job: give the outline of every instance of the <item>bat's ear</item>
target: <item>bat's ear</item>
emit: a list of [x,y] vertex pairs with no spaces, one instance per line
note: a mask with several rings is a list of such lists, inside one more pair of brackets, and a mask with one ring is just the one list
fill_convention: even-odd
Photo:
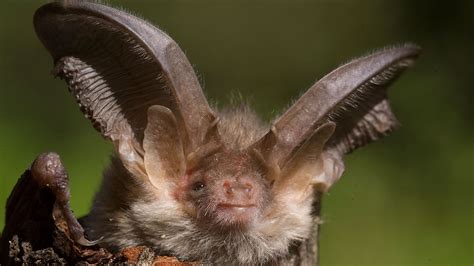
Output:
[[[159,105],[168,109],[176,119],[175,126],[180,133],[183,148],[186,153],[191,153],[201,145],[210,126],[216,118],[209,106],[191,65],[182,51],[170,37],[149,23],[122,11],[98,4],[85,1],[56,1],[38,9],[34,17],[34,24],[37,35],[53,57],[55,65],[54,73],[66,81],[85,116],[90,119],[94,126],[104,137],[113,141],[120,156],[130,171],[143,174],[143,147],[144,131],[147,126],[147,112],[151,105]],[[165,115],[157,115],[154,108],[150,113],[164,120]]]
[[333,175],[324,166],[326,162],[326,158],[323,152],[326,144],[334,132],[336,127],[335,123],[329,122],[317,128],[306,142],[302,145],[293,153],[280,174],[280,178],[277,178],[273,187],[276,191],[281,190],[290,191],[295,195],[301,196],[306,189],[311,185],[320,185],[320,179],[326,175]]
[[168,189],[164,186],[171,184],[166,181],[177,182],[184,174],[186,166],[185,162],[185,158],[182,141],[176,119],[170,109],[162,106],[151,106],[148,110],[148,123],[144,133],[143,147],[144,151],[144,163],[147,174],[151,183],[157,188]]
[[337,126],[324,149],[325,163],[324,168],[336,170],[327,184],[326,189],[338,178],[343,169],[342,156],[366,144],[376,140],[386,135],[397,126],[397,121],[391,110],[386,97],[386,91],[388,87],[402,72],[413,64],[420,51],[419,47],[412,45],[405,45],[381,50],[364,57],[356,59],[338,68],[319,80],[282,115],[273,124],[272,129],[254,145],[264,157],[265,161],[273,164],[282,169],[285,167],[295,150],[310,137],[314,130],[329,121],[334,122]]

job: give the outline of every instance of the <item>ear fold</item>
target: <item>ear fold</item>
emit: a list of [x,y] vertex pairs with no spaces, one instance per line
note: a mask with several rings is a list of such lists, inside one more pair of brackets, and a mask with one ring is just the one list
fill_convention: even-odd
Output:
[[172,112],[168,108],[161,106],[151,106],[148,110],[148,123],[144,133],[143,147],[145,152],[144,157],[144,163],[147,174],[151,183],[157,188],[162,188],[171,182],[176,181],[184,175],[186,168],[184,152],[180,134],[178,128],[177,122]]
[[[142,142],[144,138],[144,128],[151,125],[147,118],[147,112],[150,106],[159,105],[171,111],[175,119],[174,124],[168,121],[173,131],[180,132],[182,147],[188,154],[201,145],[212,122],[216,120],[215,116],[208,105],[192,67],[183,52],[171,38],[149,23],[122,11],[99,4],[86,1],[56,1],[43,6],[35,13],[34,24],[37,35],[52,56],[55,64],[54,74],[65,80],[84,114],[104,137],[114,142],[115,147],[128,170],[137,175],[142,175],[144,171]],[[150,114],[163,120],[171,114],[163,114],[153,109]]]
[[337,128],[327,148],[337,151],[341,156],[352,151],[389,133],[398,124],[386,100],[386,91],[388,87],[402,72],[413,64],[420,51],[419,47],[412,45],[406,45],[381,50],[367,56],[356,59],[339,67],[319,80],[282,115],[273,124],[272,130],[254,145],[262,152],[274,160],[281,166],[285,164],[295,148],[307,139],[316,126],[331,120],[337,124]]
[[270,169],[283,169],[279,175],[275,175],[278,185],[275,189],[280,189],[282,183],[297,190],[302,191],[310,187],[310,183],[316,186],[319,190],[325,191],[340,178],[344,170],[343,155],[386,135],[398,125],[397,121],[391,110],[386,97],[386,91],[389,85],[406,69],[412,65],[420,52],[419,47],[412,45],[405,45],[381,50],[367,56],[359,58],[341,66],[318,81],[303,95],[282,115],[274,121],[270,131],[252,146],[252,147],[267,165],[271,165]]
[[313,184],[318,183],[318,177],[322,175],[331,175],[334,173],[329,173],[325,167],[325,159],[322,155],[326,143],[332,135],[335,129],[335,123],[329,122],[318,127],[309,138],[291,157],[282,170],[280,177],[276,181],[273,188],[277,191],[282,190],[287,190],[296,195],[301,195],[305,193],[293,193],[296,191],[303,192]]
[[338,181],[344,172],[345,168],[344,162],[342,156],[337,152],[329,150],[324,150],[321,155],[319,163],[322,171],[318,174],[313,176],[311,182],[314,187],[319,191],[326,192],[332,187],[332,185]]

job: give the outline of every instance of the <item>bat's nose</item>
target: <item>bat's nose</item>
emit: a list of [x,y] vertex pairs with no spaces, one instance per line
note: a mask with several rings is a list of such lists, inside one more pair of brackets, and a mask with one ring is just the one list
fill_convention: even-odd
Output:
[[216,218],[221,225],[229,225],[234,226],[238,224],[244,225],[253,220],[258,212],[259,200],[259,194],[261,194],[258,182],[246,177],[238,177],[236,178],[233,177],[229,178],[225,178],[220,184],[220,189],[219,202],[216,207],[215,214]]
[[237,177],[239,178],[225,180],[222,185],[224,193],[226,198],[234,202],[239,202],[243,204],[247,204],[248,203],[252,204],[254,196],[254,182],[250,179],[246,177]]

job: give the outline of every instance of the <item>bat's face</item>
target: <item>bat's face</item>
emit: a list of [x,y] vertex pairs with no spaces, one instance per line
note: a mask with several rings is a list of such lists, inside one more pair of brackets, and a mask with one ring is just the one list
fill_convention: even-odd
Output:
[[175,194],[190,215],[196,219],[197,223],[204,225],[218,226],[225,230],[244,229],[251,225],[262,213],[268,203],[270,196],[270,184],[266,177],[265,168],[258,164],[257,161],[246,153],[238,152],[219,152],[202,160],[199,166],[186,172],[185,176],[179,184]]

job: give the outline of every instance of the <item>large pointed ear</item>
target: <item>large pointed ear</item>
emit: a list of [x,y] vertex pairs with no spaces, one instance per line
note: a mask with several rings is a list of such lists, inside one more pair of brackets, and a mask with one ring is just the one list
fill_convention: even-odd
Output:
[[183,175],[186,169],[185,159],[183,147],[176,119],[173,114],[168,108],[161,106],[153,106],[148,109],[148,123],[144,133],[143,148],[145,152],[144,159],[145,168],[150,181],[156,188],[161,188],[168,189],[165,186],[178,181]]
[[209,127],[215,119],[214,115],[209,106],[191,65],[178,45],[167,35],[149,23],[122,11],[99,4],[82,1],[59,1],[42,6],[35,14],[34,23],[36,32],[42,42],[54,59],[55,66],[54,73],[65,80],[83,112],[92,122],[94,126],[104,137],[113,141],[123,160],[132,162],[139,161],[143,154],[141,146],[147,121],[147,109],[153,105],[159,105],[168,108],[176,118],[177,127],[182,137],[184,150],[188,153],[193,151],[201,144]]
[[335,129],[335,123],[331,122],[328,122],[317,128],[313,133],[291,156],[280,173],[281,177],[276,179],[273,188],[276,191],[282,190],[286,191],[294,196],[298,195],[299,196],[303,195],[305,190],[316,181],[319,176],[324,175],[324,159],[322,155],[326,143],[332,135]]
[[412,45],[406,45],[398,47],[388,48],[352,61],[336,69],[318,81],[292,106],[273,123],[272,129],[259,141],[254,145],[265,155],[267,160],[276,162],[282,169],[296,148],[308,138],[315,128],[328,121],[336,122],[336,129],[325,148],[332,151],[339,157],[383,136],[392,130],[397,124],[386,99],[386,89],[404,70],[413,64],[420,51],[419,47]]

